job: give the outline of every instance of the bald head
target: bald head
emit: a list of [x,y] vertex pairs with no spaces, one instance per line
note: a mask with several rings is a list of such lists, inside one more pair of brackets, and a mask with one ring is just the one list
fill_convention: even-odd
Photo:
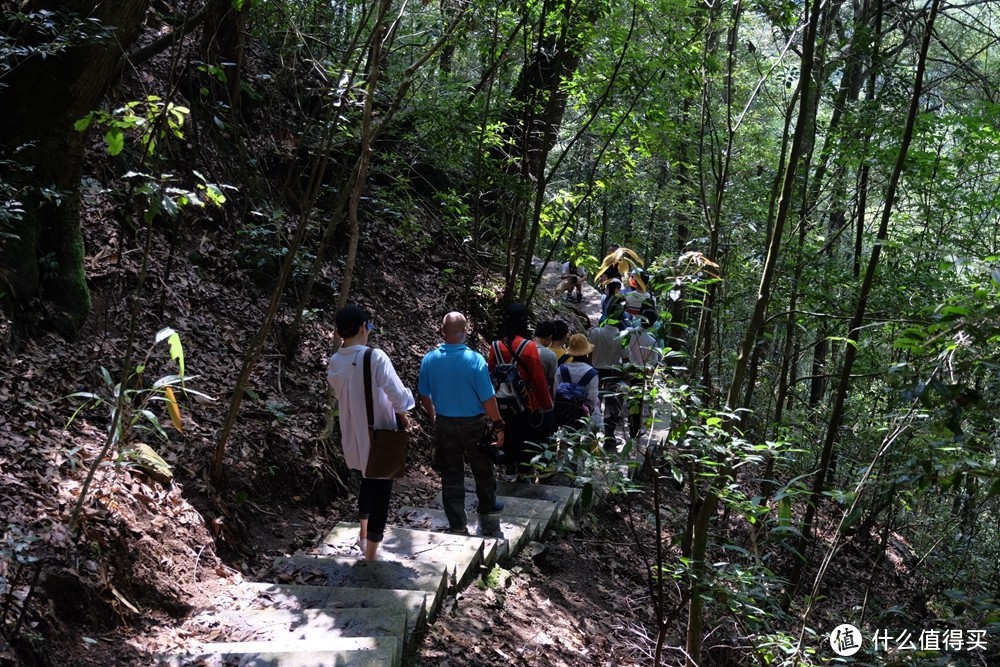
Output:
[[463,343],[466,332],[467,321],[464,315],[458,311],[453,311],[444,316],[442,324],[442,333],[446,344],[450,344]]

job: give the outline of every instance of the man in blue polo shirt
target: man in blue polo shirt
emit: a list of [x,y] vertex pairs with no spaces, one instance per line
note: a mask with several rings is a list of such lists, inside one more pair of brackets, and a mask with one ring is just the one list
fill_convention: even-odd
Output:
[[467,521],[465,507],[464,464],[467,459],[475,480],[481,533],[492,534],[499,530],[499,519],[496,515],[504,505],[497,501],[494,460],[488,452],[479,447],[486,431],[488,415],[497,437],[496,448],[502,447],[505,425],[500,415],[486,361],[482,355],[466,346],[466,317],[458,312],[451,312],[444,316],[441,331],[445,342],[423,358],[419,374],[418,387],[421,402],[428,413],[431,423],[435,425],[435,462],[442,477],[442,497],[451,532],[467,533]]

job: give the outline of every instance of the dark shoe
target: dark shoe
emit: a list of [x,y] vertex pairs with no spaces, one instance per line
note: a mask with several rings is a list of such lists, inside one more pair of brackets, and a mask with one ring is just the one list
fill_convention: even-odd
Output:
[[494,508],[485,512],[481,510],[478,512],[481,514],[491,514],[500,512],[504,509],[505,505],[504,501],[498,498],[496,499]]
[[448,534],[461,535],[469,535],[468,527],[464,526],[459,528],[449,528],[443,531]]
[[495,514],[490,515],[484,515],[480,518],[478,535],[485,537],[503,539],[504,535],[501,528],[499,516]]

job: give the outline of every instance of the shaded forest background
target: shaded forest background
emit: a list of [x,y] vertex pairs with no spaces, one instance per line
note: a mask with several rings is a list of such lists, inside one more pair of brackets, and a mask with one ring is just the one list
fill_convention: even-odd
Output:
[[[254,514],[253,501],[282,493],[309,508],[324,507],[349,490],[319,386],[335,306],[358,299],[378,311],[386,348],[410,384],[442,312],[463,309],[488,340],[502,304],[520,300],[547,307],[533,262],[574,259],[594,273],[609,242],[624,244],[644,256],[659,300],[667,360],[646,389],[674,405],[671,435],[649,462],[662,473],[637,491],[656,501],[663,481],[684,485],[677,530],[663,530],[647,572],[659,592],[646,613],[654,662],[699,664],[816,664],[829,659],[825,632],[842,621],[866,631],[951,628],[987,631],[988,648],[868,654],[871,663],[995,664],[1000,648],[1000,483],[997,409],[1000,273],[999,7],[991,2],[682,2],[344,2],[28,0],[4,5],[0,46],[0,413],[2,659],[35,654],[53,618],[112,625],[139,615],[120,599],[139,597],[163,609],[168,576],[123,572],[125,561],[160,571],[173,517],[147,552],[126,518],[144,492],[124,476],[148,443],[175,469],[174,513],[202,527],[210,553],[240,562],[241,517]],[[900,605],[872,605],[870,592],[889,586],[899,592]],[[150,525],[167,512],[160,501],[146,504]],[[95,622],[92,611],[102,599],[111,612]],[[73,589],[68,608],[48,602]]]

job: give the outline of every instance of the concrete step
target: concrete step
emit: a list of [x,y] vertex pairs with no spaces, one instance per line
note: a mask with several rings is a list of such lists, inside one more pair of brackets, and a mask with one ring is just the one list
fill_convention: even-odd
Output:
[[401,610],[406,613],[406,644],[413,633],[423,628],[427,621],[427,592],[413,590],[315,586],[245,582],[238,586],[236,609],[261,609],[270,608],[292,610],[315,608],[335,609],[340,608],[376,608]]
[[316,641],[256,642],[204,644],[202,653],[164,658],[155,663],[157,667],[382,667],[401,664],[396,659],[396,639],[389,637],[339,638],[334,637]]
[[223,642],[203,643],[192,648],[192,653],[198,655],[225,655],[239,660],[250,659],[259,654],[301,654],[318,652],[334,652],[342,648],[349,651],[365,650],[359,638],[383,637],[380,647],[390,647],[392,651],[392,665],[397,666],[401,663],[406,629],[406,612],[400,609],[372,608],[273,609],[203,612],[189,622],[193,625],[200,625]]
[[[474,534],[468,537],[456,536],[462,539],[485,539],[484,549],[491,541],[494,545],[493,558],[484,558],[484,565],[487,569],[498,563],[504,563],[519,552],[528,541],[542,529],[543,519],[532,519],[504,514],[499,514],[500,526],[504,539],[479,537],[478,513],[469,513],[468,531]],[[449,523],[443,510],[425,508],[403,507],[398,510],[399,520],[412,529],[435,531],[442,531],[448,529]]]
[[[501,521],[506,517],[520,517],[534,520],[532,539],[536,539],[551,527],[557,525],[559,516],[561,516],[560,509],[556,502],[551,500],[497,495],[505,504],[504,510],[499,513]],[[466,512],[470,523],[477,520],[478,516],[475,510],[477,503],[477,499],[474,493],[469,493],[467,488],[466,500]],[[429,505],[430,509],[443,509],[442,497],[440,491]],[[471,480],[467,480],[467,487],[472,484],[473,491],[475,483]]]
[[[582,489],[573,487],[542,484],[520,484],[503,481],[497,481],[497,492],[499,496],[530,499],[549,500],[556,504],[558,513],[557,522],[568,512],[572,511],[578,502],[582,493]],[[474,480],[466,480],[472,481],[474,489]]]
[[[479,567],[484,561],[485,540],[481,538],[471,540],[453,535],[393,526],[387,529],[378,552],[379,560],[405,563],[417,561],[423,563],[441,563],[446,566],[450,577],[461,586],[477,576]],[[358,528],[356,524],[337,523],[318,546],[307,551],[309,555],[334,556],[353,551],[359,553],[355,544]],[[489,546],[495,550],[495,540],[491,540]]]
[[429,621],[434,619],[450,583],[446,565],[438,563],[383,561],[368,562],[354,558],[296,555],[276,558],[271,569],[279,576],[294,576],[299,578],[303,584],[336,587],[415,590],[427,592],[426,604]]

